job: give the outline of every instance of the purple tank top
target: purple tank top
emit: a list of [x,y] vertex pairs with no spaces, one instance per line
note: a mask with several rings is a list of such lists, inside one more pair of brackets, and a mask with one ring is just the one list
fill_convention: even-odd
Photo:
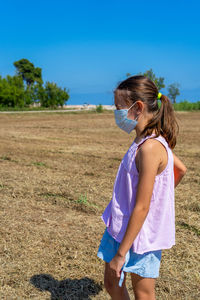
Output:
[[[142,254],[145,252],[171,248],[175,243],[175,220],[174,197],[174,169],[173,154],[166,141],[162,136],[153,139],[157,139],[166,149],[168,156],[168,160],[166,168],[158,175],[156,176],[148,214],[139,233],[132,244],[132,249],[135,253]],[[110,202],[103,213],[102,218],[106,226],[109,233],[116,241],[121,242],[125,234],[128,222],[135,205],[137,187],[139,176],[135,163],[135,157],[138,147],[146,140],[153,137],[152,136],[148,136],[142,139],[137,145],[134,141],[130,147],[122,160],[117,173],[114,185],[112,198]]]

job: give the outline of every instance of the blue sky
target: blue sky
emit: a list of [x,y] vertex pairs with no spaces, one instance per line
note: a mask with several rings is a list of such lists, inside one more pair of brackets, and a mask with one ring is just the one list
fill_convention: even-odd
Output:
[[[156,75],[164,77],[166,86],[177,81],[180,85],[181,95],[176,99],[180,100],[186,99],[193,101],[200,100],[200,81],[199,77],[200,63],[200,20],[199,16],[200,4],[199,0],[181,1],[177,0],[159,1],[93,0],[55,1],[47,0],[30,2],[19,0],[17,1],[2,1],[0,15],[0,75],[5,76],[9,74],[14,76],[15,70],[13,62],[22,58],[27,58],[37,67],[42,67],[43,80],[56,82],[60,86],[69,88],[71,97],[68,104],[79,104],[85,102],[93,103],[112,104],[113,99],[112,92],[118,82],[126,78],[126,73],[136,74],[152,68]],[[168,93],[164,89],[162,93]]]

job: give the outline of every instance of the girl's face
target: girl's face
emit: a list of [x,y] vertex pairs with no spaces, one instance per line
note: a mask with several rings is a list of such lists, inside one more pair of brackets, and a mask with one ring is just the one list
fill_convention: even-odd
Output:
[[128,109],[129,107],[127,101],[125,101],[125,97],[122,96],[118,90],[117,90],[114,92],[115,104],[117,110],[124,109]]
[[124,95],[122,95],[121,91],[117,90],[114,92],[115,100],[115,105],[117,110],[124,109],[129,109],[127,117],[130,119],[135,120],[138,115],[140,114],[138,110],[138,102],[142,102],[140,101],[136,101],[135,105],[132,107],[130,107],[134,104],[129,101],[127,101]]

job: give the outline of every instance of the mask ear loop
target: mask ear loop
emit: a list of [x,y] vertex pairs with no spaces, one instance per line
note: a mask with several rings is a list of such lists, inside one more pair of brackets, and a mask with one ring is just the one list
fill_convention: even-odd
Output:
[[128,108],[128,112],[136,103],[137,102],[133,103],[131,107]]
[[[136,103],[137,102],[133,103],[132,106],[127,110],[129,111]],[[135,121],[137,121],[139,117],[139,114],[135,119]]]

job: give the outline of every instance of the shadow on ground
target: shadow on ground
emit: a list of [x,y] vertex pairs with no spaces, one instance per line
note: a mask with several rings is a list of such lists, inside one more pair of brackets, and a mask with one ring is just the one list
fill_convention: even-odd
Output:
[[50,292],[51,296],[50,300],[91,300],[90,296],[93,296],[98,294],[102,289],[102,287],[92,279],[86,277],[81,279],[67,279],[60,281],[54,279],[51,275],[47,274],[42,274],[38,275],[35,275],[31,277],[30,281],[34,286],[42,291],[46,291]]

